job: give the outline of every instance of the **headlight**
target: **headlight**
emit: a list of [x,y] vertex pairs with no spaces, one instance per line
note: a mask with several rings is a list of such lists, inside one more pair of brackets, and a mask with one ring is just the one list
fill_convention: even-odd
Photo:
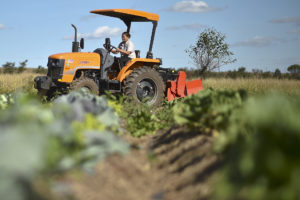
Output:
[[64,60],[57,59],[49,58],[48,63],[48,67],[63,67],[64,65]]

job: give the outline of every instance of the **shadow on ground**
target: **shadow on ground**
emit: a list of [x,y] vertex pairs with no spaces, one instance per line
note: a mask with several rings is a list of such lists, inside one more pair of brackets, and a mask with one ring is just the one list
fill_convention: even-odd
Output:
[[208,134],[203,134],[196,130],[190,132],[184,127],[173,128],[166,132],[160,133],[154,136],[148,136],[138,139],[125,134],[124,138],[133,146],[131,153],[125,156],[114,155],[99,163],[93,174],[83,174],[80,178],[66,177],[71,186],[74,198],[82,200],[175,200],[186,200],[207,199],[212,191],[212,181],[215,173],[219,170],[222,165],[221,159],[217,155],[212,152],[212,136]]

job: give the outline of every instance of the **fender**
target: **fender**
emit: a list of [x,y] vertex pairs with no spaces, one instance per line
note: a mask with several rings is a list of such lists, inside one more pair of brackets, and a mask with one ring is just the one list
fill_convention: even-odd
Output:
[[123,67],[117,77],[117,81],[118,80],[121,82],[136,68],[144,66],[148,66],[153,67],[155,65],[161,65],[161,61],[160,59],[156,59],[140,58],[137,58],[133,59],[129,62],[128,62],[126,66]]

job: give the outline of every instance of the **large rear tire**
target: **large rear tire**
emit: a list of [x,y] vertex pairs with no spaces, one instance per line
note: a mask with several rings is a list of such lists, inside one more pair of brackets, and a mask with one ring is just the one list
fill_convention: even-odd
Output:
[[73,91],[80,90],[81,88],[85,88],[90,92],[96,95],[100,94],[99,93],[99,88],[98,86],[92,79],[84,77],[85,78],[81,78],[73,81],[70,86],[70,90]]
[[149,67],[143,66],[145,67],[136,68],[127,76],[124,82],[123,93],[133,99],[135,101],[140,103],[141,102],[147,103],[148,105],[156,107],[157,106],[163,101],[164,97],[165,85],[162,78],[156,70],[150,67]]

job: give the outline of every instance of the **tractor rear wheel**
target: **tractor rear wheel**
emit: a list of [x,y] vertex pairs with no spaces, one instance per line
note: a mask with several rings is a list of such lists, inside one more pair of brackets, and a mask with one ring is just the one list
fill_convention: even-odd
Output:
[[99,93],[99,88],[98,86],[92,79],[84,77],[85,78],[82,78],[75,80],[71,83],[70,88],[71,92],[73,90],[81,90],[79,89],[84,88],[86,89],[90,92],[96,95],[100,94]]
[[143,66],[145,67],[136,68],[127,76],[124,82],[124,88],[123,90],[125,94],[126,95],[132,98],[134,101],[139,102],[144,102],[151,106],[157,106],[163,101],[164,97],[165,85],[162,78],[156,70],[150,67]]

